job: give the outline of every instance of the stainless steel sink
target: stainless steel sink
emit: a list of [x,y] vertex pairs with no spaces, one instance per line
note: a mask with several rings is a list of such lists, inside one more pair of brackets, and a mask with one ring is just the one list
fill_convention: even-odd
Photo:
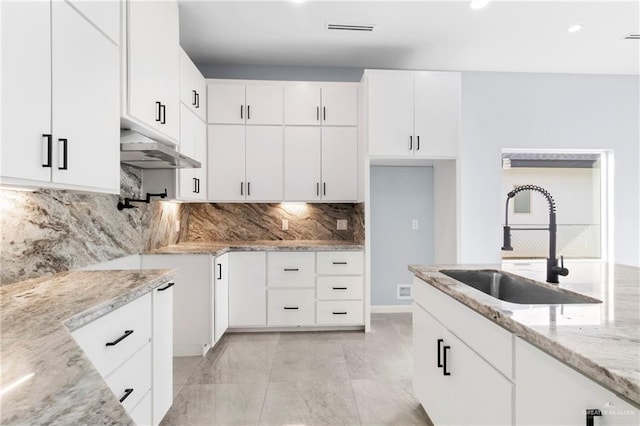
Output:
[[439,272],[491,296],[510,303],[527,304],[568,304],[601,303],[601,301],[587,296],[546,285],[502,271],[492,270],[440,270]]

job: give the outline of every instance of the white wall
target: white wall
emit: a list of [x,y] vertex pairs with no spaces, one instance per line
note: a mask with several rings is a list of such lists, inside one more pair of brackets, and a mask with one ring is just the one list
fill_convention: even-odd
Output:
[[462,76],[462,109],[460,155],[460,223],[461,241],[458,261],[465,263],[499,263],[505,198],[501,181],[501,149],[605,149],[613,151],[614,165],[614,259],[617,263],[640,265],[640,176],[639,172],[640,148],[640,133],[639,80],[637,76],[617,76],[467,72]]

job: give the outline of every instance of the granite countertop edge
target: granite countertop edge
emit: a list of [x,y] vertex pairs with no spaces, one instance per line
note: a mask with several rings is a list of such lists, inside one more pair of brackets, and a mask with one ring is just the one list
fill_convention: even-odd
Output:
[[249,251],[331,251],[335,250],[354,251],[364,250],[364,245],[358,243],[347,241],[324,241],[302,240],[278,240],[276,241],[234,241],[212,242],[189,242],[172,245],[146,251],[142,253],[143,255],[170,254],[209,254],[217,256],[230,252]]
[[[501,310],[479,300],[483,295],[478,298],[460,291],[455,286],[463,285],[439,272],[443,267],[451,269],[452,265],[434,265],[432,270],[423,271],[424,265],[409,265],[409,270],[418,278],[448,295],[474,311],[552,356],[607,388],[618,395],[640,406],[640,387],[635,383],[604,366],[600,365],[588,357],[569,348],[530,327],[504,315]],[[453,268],[464,269],[502,269],[498,265],[457,265]]]

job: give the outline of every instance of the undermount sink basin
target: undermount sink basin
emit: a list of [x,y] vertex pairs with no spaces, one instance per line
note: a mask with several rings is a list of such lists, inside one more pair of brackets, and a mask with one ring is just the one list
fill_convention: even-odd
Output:
[[521,304],[570,304],[601,303],[601,301],[587,296],[556,288],[550,288],[537,283],[531,280],[497,270],[440,270],[439,272],[489,295],[496,298],[507,302]]

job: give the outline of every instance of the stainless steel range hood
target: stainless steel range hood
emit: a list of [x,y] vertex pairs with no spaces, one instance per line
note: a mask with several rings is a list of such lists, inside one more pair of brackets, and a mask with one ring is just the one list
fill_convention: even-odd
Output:
[[201,163],[176,151],[175,148],[156,141],[136,132],[132,130],[121,130],[121,140],[120,157],[122,163],[145,169],[167,169],[190,168],[201,168]]

